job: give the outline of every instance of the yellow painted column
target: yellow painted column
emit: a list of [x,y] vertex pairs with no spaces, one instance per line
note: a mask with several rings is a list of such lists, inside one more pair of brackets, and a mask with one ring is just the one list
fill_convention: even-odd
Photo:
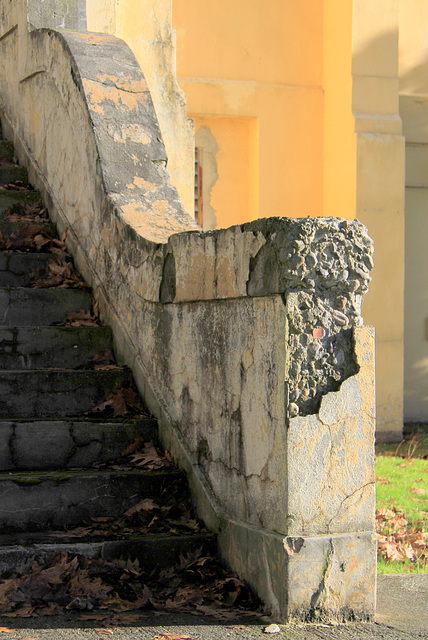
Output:
[[366,225],[375,244],[373,279],[363,306],[363,316],[367,324],[374,325],[376,333],[377,440],[401,439],[403,420],[403,317],[404,295],[404,143],[398,111],[398,0],[324,0],[324,52],[323,85],[325,93],[324,110],[324,167],[323,196],[324,214],[358,219]]
[[373,280],[363,307],[363,315],[367,323],[375,325],[376,331],[377,440],[401,440],[403,422],[403,338],[404,316],[404,204],[405,150],[398,101],[398,28],[399,0],[354,0],[353,5],[352,104],[357,142],[356,187],[356,217],[367,226],[375,245]]
[[404,368],[404,420],[409,423],[428,423],[428,283],[427,279],[428,265],[428,221],[427,217],[428,203],[428,65],[428,3],[424,0],[400,0],[400,52],[399,61],[400,83],[400,111],[406,143],[405,258],[405,295],[404,340],[405,351]]

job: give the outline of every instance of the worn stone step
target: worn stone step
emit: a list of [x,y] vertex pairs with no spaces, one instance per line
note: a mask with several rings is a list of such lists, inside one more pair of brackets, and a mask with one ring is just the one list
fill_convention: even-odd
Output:
[[13,143],[10,142],[5,140],[0,140],[0,161],[3,161],[12,162],[14,158],[14,148]]
[[4,370],[0,372],[0,419],[30,418],[53,419],[61,419],[83,415],[87,411],[98,405],[108,394],[121,387],[129,385],[131,380],[130,370],[124,368],[113,370],[100,370],[96,371],[78,370],[40,370],[32,371]]
[[[65,551],[73,555],[77,555],[89,558],[101,558],[108,561],[119,559],[138,559],[141,568],[149,573],[173,566],[179,562],[180,555],[186,555],[201,549],[204,556],[210,554],[215,556],[217,551],[215,535],[208,533],[197,533],[190,535],[178,535],[136,536],[131,540],[106,540],[94,542],[79,542],[75,539],[65,542],[63,538],[55,538],[55,532],[40,535],[15,533],[11,536],[0,536],[0,573],[11,571],[14,567],[28,562],[33,559],[42,563],[49,556]],[[33,540],[44,540],[37,543]]]
[[92,310],[92,299],[89,291],[80,289],[58,289],[0,288],[0,326],[47,326],[64,321],[67,314],[72,311],[77,312],[81,309]]
[[30,230],[34,229],[35,231],[34,235],[41,232],[50,237],[57,237],[56,227],[52,222],[46,221],[38,221],[23,219],[21,220],[0,220],[0,231],[5,238],[9,238],[12,236],[18,236],[30,228]]
[[104,349],[112,350],[112,333],[110,328],[105,326],[83,327],[14,327],[0,326],[0,369],[35,369],[60,368],[74,369],[91,364],[91,358]]
[[119,458],[127,445],[135,441],[137,437],[146,442],[157,439],[157,421],[151,418],[142,417],[137,419],[116,421],[109,420],[99,421],[92,420],[48,421],[44,420],[34,421],[14,421],[4,420],[0,421],[0,471],[52,470],[57,469],[91,468],[95,462],[99,464],[110,462]]
[[182,481],[183,473],[178,471],[155,471],[148,473],[137,471],[108,472],[104,471],[56,471],[52,472],[12,473],[0,474],[0,533],[39,531],[47,529],[57,529],[91,523],[92,518],[105,516],[116,517],[121,515],[144,498],[150,498],[160,504],[166,501],[178,482]]
[[15,204],[21,204],[23,207],[27,204],[31,204],[41,199],[41,195],[39,191],[28,191],[0,190],[0,215],[9,209]]
[[52,254],[48,253],[20,253],[13,251],[0,251],[0,287],[28,287],[34,278],[31,275],[37,273],[46,268],[47,261],[52,258]]
[[21,181],[24,185],[28,185],[28,173],[26,167],[19,166],[13,163],[8,163],[0,165],[0,184],[2,185],[10,183],[13,183],[17,181]]

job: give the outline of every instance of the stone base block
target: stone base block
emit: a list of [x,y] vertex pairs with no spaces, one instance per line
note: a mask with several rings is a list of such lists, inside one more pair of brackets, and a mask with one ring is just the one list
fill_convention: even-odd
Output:
[[376,537],[374,532],[361,532],[313,537],[285,536],[240,523],[229,521],[220,533],[219,540],[221,553],[232,563],[232,568],[251,584],[278,620],[339,622],[353,620],[369,620],[374,617],[376,585]]

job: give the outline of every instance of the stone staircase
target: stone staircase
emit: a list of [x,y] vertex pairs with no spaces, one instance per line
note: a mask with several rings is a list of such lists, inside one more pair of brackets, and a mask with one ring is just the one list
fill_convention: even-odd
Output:
[[23,558],[38,557],[63,550],[90,557],[109,559],[124,557],[138,558],[147,570],[164,568],[178,561],[180,555],[198,548],[215,549],[215,540],[192,515],[185,478],[158,446],[156,421],[147,415],[135,389],[130,371],[114,362],[111,329],[100,324],[94,313],[90,291],[74,272],[63,241],[56,237],[54,226],[45,215],[39,193],[28,187],[26,170],[15,164],[13,146],[2,139],[0,145],[0,562],[1,571]]

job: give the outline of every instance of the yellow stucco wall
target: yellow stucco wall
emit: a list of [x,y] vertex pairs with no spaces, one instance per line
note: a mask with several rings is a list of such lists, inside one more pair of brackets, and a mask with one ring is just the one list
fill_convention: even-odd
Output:
[[323,214],[353,219],[355,215],[356,191],[356,168],[355,159],[357,154],[354,118],[351,106],[353,85],[352,70],[352,24],[353,19],[352,2],[341,0],[325,0],[323,20],[323,85],[324,93],[323,202]]
[[399,60],[400,82],[400,112],[403,122],[403,130],[406,140],[405,263],[405,304],[404,343],[405,347],[404,376],[404,412],[405,420],[411,422],[428,422],[428,286],[426,274],[428,273],[428,227],[427,222],[428,198],[428,3],[423,0],[400,0],[400,53]]
[[[173,0],[173,23],[177,36],[177,74],[180,85],[186,93],[189,115],[195,120],[195,127],[208,126],[219,144],[217,162],[218,182],[212,187],[210,200],[218,227],[226,227],[238,222],[274,215],[289,216],[320,215],[322,211],[323,119],[322,66],[322,4],[317,0],[306,0],[303,4],[290,0],[272,0],[268,12],[263,0],[246,0],[244,8],[241,2],[186,0]],[[234,175],[233,165],[239,168],[243,157],[250,147],[252,152],[250,173],[239,171]],[[242,119],[240,143],[234,146],[238,118]],[[248,180],[250,187],[249,197],[241,196],[238,204],[234,194],[248,190]]]
[[[228,1],[192,0],[88,0],[88,29],[114,32],[130,44],[149,80],[170,160],[170,170],[189,211],[193,208],[193,139],[185,115],[185,93],[188,114],[194,121],[197,146],[201,149],[204,189],[204,228],[225,227],[259,217],[333,215],[359,219],[367,226],[376,246],[373,282],[363,310],[366,322],[375,326],[377,345],[377,429],[389,437],[400,438],[403,418],[404,174],[404,145],[398,108],[398,32],[399,0],[304,0],[271,0],[268,11],[263,0]],[[403,59],[413,69],[416,63],[408,52]],[[423,0],[411,0],[411,4],[424,4]],[[182,91],[176,85],[175,72]]]

